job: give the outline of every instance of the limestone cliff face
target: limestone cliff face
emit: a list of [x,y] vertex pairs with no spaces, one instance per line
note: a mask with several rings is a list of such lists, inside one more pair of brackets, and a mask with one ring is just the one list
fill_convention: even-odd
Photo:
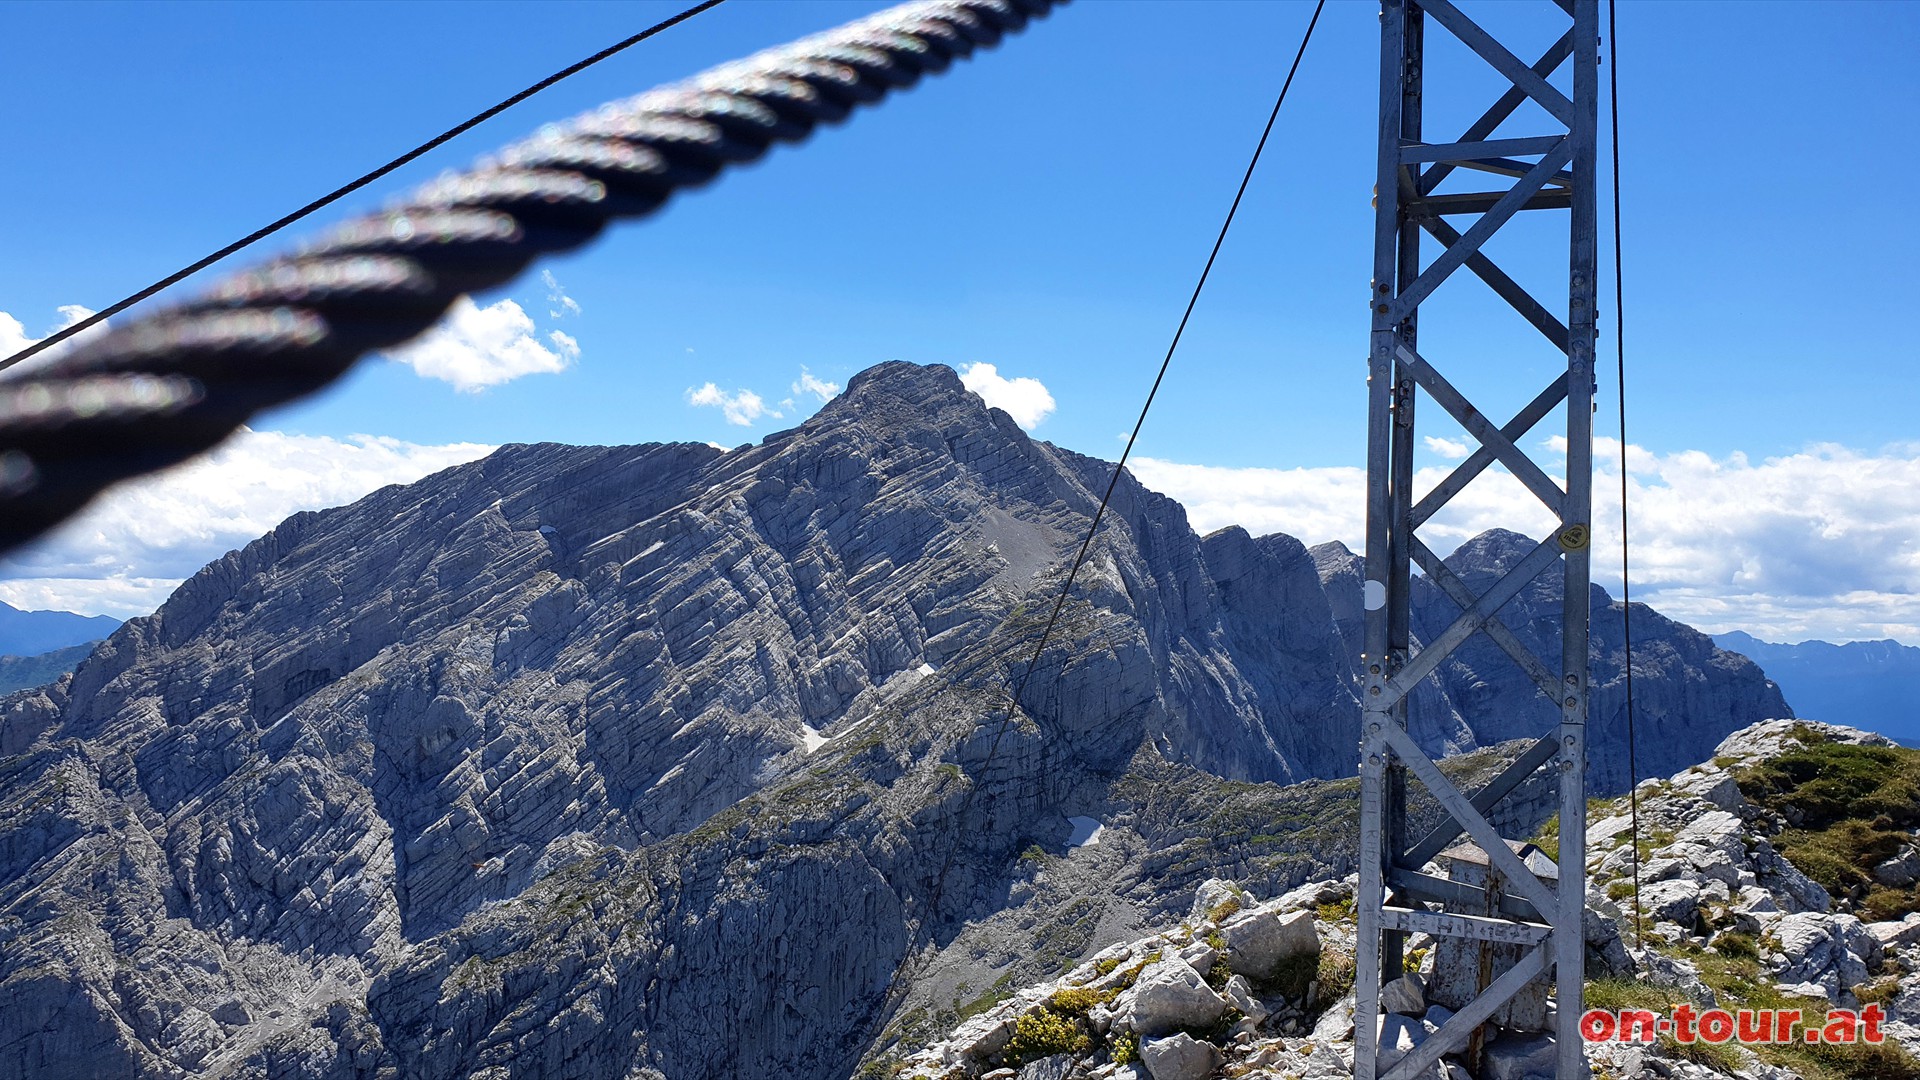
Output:
[[[965,925],[1024,903],[1010,888],[1021,848],[1065,833],[1064,816],[1137,804],[1143,760],[1232,781],[1288,782],[1349,772],[1358,716],[1349,643],[1356,607],[1338,553],[1234,529],[1197,538],[1178,505],[1123,478],[1093,553],[1016,712],[1006,702],[1105,482],[1107,465],[1034,441],[939,369],[892,363],[866,372],[807,424],[748,448],[519,446],[334,510],[299,515],[199,572],[154,615],[125,624],[62,682],[0,700],[0,1077],[843,1077],[875,1037],[889,985],[922,932],[943,944]],[[1674,629],[1667,652],[1637,652],[1636,695],[1664,702],[1672,733],[1650,758],[1668,771],[1772,703],[1757,672]],[[1421,691],[1438,718],[1424,739],[1460,750],[1537,730],[1535,714],[1495,708],[1477,654],[1465,654]],[[1191,838],[1115,820],[1112,843],[1164,848]],[[1499,556],[1491,541],[1457,556],[1464,574]],[[1205,854],[1181,857],[1181,882],[1205,870]]]

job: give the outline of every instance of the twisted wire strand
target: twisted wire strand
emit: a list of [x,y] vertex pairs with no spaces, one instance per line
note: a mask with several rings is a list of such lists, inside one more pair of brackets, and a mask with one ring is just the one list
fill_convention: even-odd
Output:
[[1016,32],[1064,0],[921,0],[769,50],[546,128],[461,172],[430,182],[396,207],[349,221],[287,255],[220,280],[202,296],[106,333],[58,358],[0,376],[0,554],[19,546],[68,518],[113,483],[175,465],[216,445],[256,414],[330,385],[367,353],[399,345],[432,327],[457,297],[513,281],[538,256],[573,250],[595,238],[610,222],[653,214],[676,192],[707,184],[730,166],[756,160],[776,144],[795,142]]
[[714,7],[725,0],[703,1],[562,69],[311,202],[86,317],[77,320],[0,361],[2,371],[77,336],[179,282],[376,181],[543,90]]

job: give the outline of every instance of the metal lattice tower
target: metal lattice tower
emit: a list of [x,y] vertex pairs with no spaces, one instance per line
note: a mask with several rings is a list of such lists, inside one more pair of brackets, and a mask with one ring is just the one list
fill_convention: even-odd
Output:
[[[1584,828],[1588,654],[1592,412],[1595,343],[1598,0],[1554,0],[1572,27],[1531,66],[1447,0],[1383,0],[1379,163],[1370,350],[1364,715],[1362,723],[1355,1075],[1360,1080],[1404,1080],[1430,1071],[1441,1054],[1464,1047],[1480,1025],[1536,977],[1554,973],[1558,1075],[1563,1080],[1587,1075],[1578,1027],[1583,988]],[[1560,709],[1560,723],[1478,793],[1469,796],[1451,784],[1407,733],[1408,696],[1446,657],[1477,632],[1489,635]],[[1565,355],[1565,367],[1511,421],[1496,427],[1418,349],[1419,308],[1462,266],[1474,273]],[[1522,946],[1523,954],[1433,1036],[1388,1069],[1378,1069],[1376,1006],[1381,985],[1402,974],[1404,937],[1413,932]],[[1559,523],[1556,531],[1482,594],[1476,595],[1418,537],[1417,528],[1495,462],[1542,501]],[[1424,36],[1430,22],[1457,38],[1512,85],[1453,143],[1423,142]],[[1566,308],[1540,302],[1486,257],[1485,242],[1521,211],[1567,211],[1570,267]],[[1543,766],[1558,778],[1560,817],[1559,882],[1543,882],[1503,841],[1485,815],[1505,796]],[[1557,566],[1565,576],[1558,675],[1501,623],[1496,613],[1524,587]],[[1433,491],[1414,499],[1415,400],[1421,390],[1482,444]],[[1410,650],[1410,577],[1413,564],[1461,608],[1461,616],[1417,653]],[[1423,874],[1420,869],[1464,831],[1487,854],[1505,894]],[[1565,489],[1520,449],[1521,439],[1563,402],[1567,421]],[[1405,793],[1410,771],[1451,816],[1421,840],[1408,836]],[[1549,132],[1531,137],[1489,138],[1528,100],[1546,114]],[[1513,180],[1505,189],[1439,194],[1440,181],[1458,171]],[[1571,58],[1571,97],[1548,80]],[[1438,242],[1443,253],[1422,266],[1423,233]],[[1491,917],[1436,912],[1428,904],[1497,912]],[[1478,214],[1463,234],[1447,219]]]

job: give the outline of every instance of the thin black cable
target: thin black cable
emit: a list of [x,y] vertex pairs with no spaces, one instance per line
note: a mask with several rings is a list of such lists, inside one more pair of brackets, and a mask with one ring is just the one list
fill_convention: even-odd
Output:
[[1175,353],[1230,228],[1273,127],[1325,3],[1319,0],[1245,173],[1146,398],[1121,455],[1112,472],[1101,501],[1015,694],[1017,702],[1062,611],[1072,584],[1089,551],[1099,525]]
[[1610,155],[1612,186],[1616,333],[1615,337],[1621,465],[1620,496],[1623,631],[1629,779],[1630,826],[1633,838],[1633,903],[1636,946],[1644,948],[1640,891],[1640,864],[1637,789],[1638,780],[1636,722],[1633,693],[1633,658],[1630,617],[1631,607],[1628,500],[1627,413],[1624,350],[1624,315],[1618,103],[1618,78],[1616,0],[1608,0],[1609,108],[1611,130]]
[[547,77],[349,183],[119,301],[32,344],[0,362],[1,371],[82,332],[297,221],[366,186],[537,93],[593,65],[719,4],[725,0],[704,1]]
[[[1112,495],[1206,283],[1278,117],[1325,4],[1325,0],[1318,0],[1281,88],[1228,211],[1128,439],[1041,634],[1019,680],[1011,690],[1004,715],[978,771],[984,779],[1068,599],[1074,581],[1089,552]],[[956,859],[965,822],[981,784],[973,784],[968,790],[957,813],[954,839],[937,874],[922,921],[923,925],[938,912],[946,879]],[[895,986],[903,984],[896,976]]]

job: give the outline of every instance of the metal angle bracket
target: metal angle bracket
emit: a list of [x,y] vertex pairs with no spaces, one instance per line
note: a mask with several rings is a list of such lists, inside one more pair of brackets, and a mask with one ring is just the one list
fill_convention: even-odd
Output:
[[[1564,1080],[1587,1076],[1577,1025],[1583,994],[1584,829],[1563,827],[1557,880],[1551,884],[1534,875],[1507,845],[1490,820],[1501,799],[1544,769],[1557,785],[1562,822],[1583,822],[1585,807],[1589,558],[1595,287],[1598,0],[1548,0],[1571,18],[1571,26],[1531,66],[1451,0],[1383,0],[1374,274],[1370,290],[1369,411],[1358,929],[1354,1073],[1359,1080],[1412,1077],[1461,1046],[1534,978],[1552,974],[1556,997],[1557,1076]],[[1558,708],[1558,724],[1471,798],[1456,787],[1408,732],[1410,692],[1465,642],[1485,632]],[[1508,423],[1496,427],[1433,361],[1441,352],[1418,342],[1418,313],[1464,265],[1565,357],[1565,367]],[[1480,990],[1441,1031],[1390,1067],[1377,1052],[1380,986],[1401,975],[1403,936],[1412,932],[1527,947],[1523,959]],[[1420,540],[1417,529],[1495,463],[1520,480],[1559,520],[1556,529],[1499,580],[1477,594]],[[1457,39],[1505,80],[1506,90],[1451,142],[1425,142],[1421,112],[1430,87],[1423,46],[1430,23]],[[1568,211],[1568,284],[1565,302],[1544,302],[1486,257],[1485,242],[1523,211]],[[1437,488],[1416,499],[1412,490],[1416,402],[1424,393],[1481,443]],[[1496,616],[1522,588],[1557,567],[1563,576],[1560,663],[1537,656]],[[1429,876],[1422,867],[1463,832],[1474,838],[1503,884],[1487,887]],[[1461,609],[1453,624],[1419,648],[1410,629],[1414,567]],[[1525,452],[1522,440],[1563,402],[1567,421],[1566,481],[1558,483]],[[1417,840],[1408,835],[1405,787],[1411,774],[1447,812],[1443,823]],[[1541,107],[1546,129],[1504,134],[1499,129],[1528,100]],[[1504,190],[1436,191],[1455,173],[1511,180]],[[1442,216],[1466,214],[1479,218],[1457,230]],[[1425,236],[1441,248],[1432,261],[1421,259]],[[1570,92],[1552,80],[1571,61]],[[1482,910],[1432,911],[1431,903]]]

